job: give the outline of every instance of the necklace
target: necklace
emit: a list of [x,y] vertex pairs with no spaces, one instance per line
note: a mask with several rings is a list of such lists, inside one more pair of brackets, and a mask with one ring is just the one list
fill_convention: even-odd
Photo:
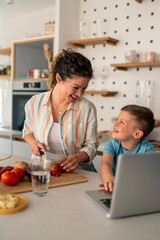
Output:
[[[57,111],[57,107],[54,105],[53,104],[53,108]],[[60,111],[58,111],[58,114],[61,115],[63,113]]]

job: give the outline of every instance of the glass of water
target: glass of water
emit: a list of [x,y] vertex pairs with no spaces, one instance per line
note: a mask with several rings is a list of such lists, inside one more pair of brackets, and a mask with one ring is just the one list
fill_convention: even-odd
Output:
[[31,169],[32,183],[32,187],[33,193],[34,193],[39,196],[43,196],[47,194],[48,193],[48,189],[49,185],[50,177],[51,163],[53,163],[49,160],[36,159],[32,159],[31,162]]

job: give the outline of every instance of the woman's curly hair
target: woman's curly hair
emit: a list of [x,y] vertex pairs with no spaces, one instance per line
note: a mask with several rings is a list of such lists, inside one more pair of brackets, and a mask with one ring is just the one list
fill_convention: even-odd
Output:
[[65,50],[63,49],[61,53],[60,53],[54,58],[52,66],[52,70],[50,78],[48,81],[48,86],[53,89],[57,82],[56,79],[56,74],[59,73],[59,76],[60,74],[62,80],[65,81],[67,77],[68,78],[72,79],[74,77],[82,77],[86,78],[90,80],[92,78],[93,74],[93,72],[90,60],[81,54],[77,52],[76,52],[70,48],[69,48]]

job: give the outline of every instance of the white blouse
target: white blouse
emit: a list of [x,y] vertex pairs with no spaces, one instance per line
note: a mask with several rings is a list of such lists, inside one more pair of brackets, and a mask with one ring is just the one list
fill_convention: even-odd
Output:
[[59,131],[60,131],[59,123],[54,122],[49,132],[48,139],[48,143],[52,151],[52,153],[53,153],[62,157],[66,156],[65,155],[63,151],[62,145],[61,144]]

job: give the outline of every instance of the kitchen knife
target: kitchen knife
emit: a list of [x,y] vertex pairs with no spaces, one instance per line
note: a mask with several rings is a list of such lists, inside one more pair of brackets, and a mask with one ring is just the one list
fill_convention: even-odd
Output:
[[46,151],[45,152],[40,149],[40,153],[42,154],[43,157],[44,155],[43,159],[46,160],[50,160],[54,163],[61,163],[61,159],[62,160],[64,156],[61,156],[50,152]]

